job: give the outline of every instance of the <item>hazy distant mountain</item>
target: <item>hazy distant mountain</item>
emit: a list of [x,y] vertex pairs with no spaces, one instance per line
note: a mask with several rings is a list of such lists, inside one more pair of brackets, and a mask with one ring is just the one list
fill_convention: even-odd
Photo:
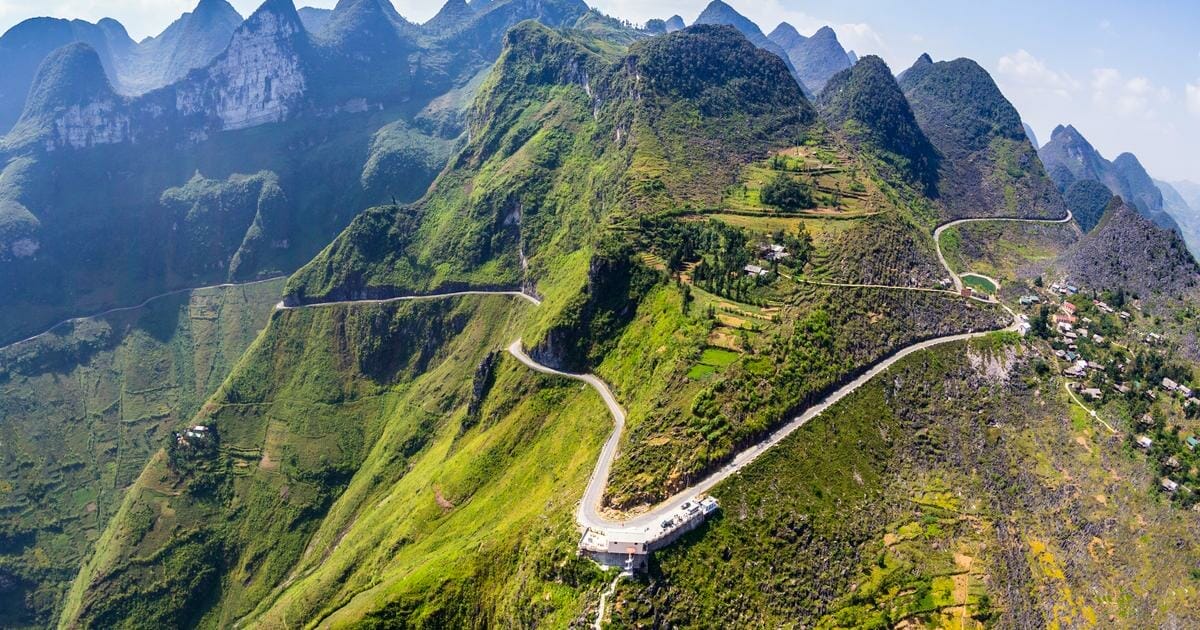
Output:
[[[530,18],[557,27],[574,26],[588,11],[580,0],[507,0],[486,4],[445,37],[403,20],[388,0],[341,0],[318,35],[308,32],[291,0],[268,0],[235,30],[223,51],[210,63],[167,86],[139,96],[122,96],[104,70],[101,51],[82,43],[48,57],[17,126],[0,140],[0,256],[20,261],[0,266],[0,286],[19,287],[0,301],[0,339],[11,339],[69,315],[137,301],[164,289],[291,271],[311,257],[362,208],[394,199],[404,203],[419,197],[443,166],[466,121],[464,113],[480,83],[480,73],[496,59],[508,29]],[[190,233],[173,227],[180,205],[163,208],[163,191],[189,187],[219,208],[229,199],[245,200],[246,205],[207,215],[211,231]],[[279,204],[249,205],[252,196],[228,194],[205,198],[203,188],[245,186],[241,176],[268,177],[287,200],[287,213],[278,213]],[[201,241],[176,243],[171,238],[190,234]],[[36,276],[53,282],[29,282]]]
[[450,31],[461,27],[475,15],[476,10],[469,6],[465,0],[448,0],[434,17],[422,25],[427,29],[434,31]]
[[666,32],[672,32],[686,28],[686,24],[681,16],[675,15],[665,21]]
[[785,50],[803,84],[814,92],[819,93],[834,74],[854,64],[837,39],[836,33],[828,26],[822,27],[810,37],[805,37],[789,24],[784,21],[768,37]]
[[1028,217],[1058,217],[1066,213],[1062,198],[1047,175],[1024,129],[1018,112],[1003,95],[988,73],[974,61],[966,59],[934,63],[928,55],[923,55],[898,78],[920,126],[942,156],[938,195],[948,217],[993,216]]
[[115,20],[105,18],[94,25],[84,21],[41,18],[25,20],[0,37],[0,67],[5,69],[0,76],[0,135],[9,130],[23,109],[26,96],[37,68],[50,52],[72,42],[86,42],[97,52],[115,90],[123,94],[140,94],[180,79],[191,70],[207,64],[223,50],[243,18],[224,0],[201,0],[194,10],[181,16],[159,35],[137,43],[130,39],[123,26]]
[[1178,192],[1189,206],[1200,213],[1200,184],[1184,180],[1171,182],[1172,187]]
[[49,18],[33,18],[17,24],[0,37],[0,100],[0,134],[7,132],[18,119],[25,105],[25,100],[39,66],[51,52],[72,42],[86,42],[95,50],[110,77],[118,76],[118,59],[124,59],[136,45],[117,22],[106,19],[94,24],[79,20],[68,20]]
[[858,62],[859,58],[856,52],[852,50],[847,51],[847,56],[851,64],[852,65]]
[[1022,124],[1026,134],[1032,144],[1035,148],[1039,148],[1040,144],[1037,138],[1036,134],[1033,129],[1029,124],[1023,122]]
[[191,70],[206,65],[225,49],[233,33],[243,21],[242,17],[226,0],[201,0],[192,12],[184,14],[159,35],[141,42],[119,69],[120,92],[130,94],[138,94],[166,85],[183,77]]
[[1164,210],[1174,219],[1181,229],[1184,239],[1193,255],[1200,259],[1200,213],[1197,209],[1200,205],[1200,194],[1200,188],[1192,184],[1195,189],[1190,191],[1194,196],[1194,203],[1189,201],[1179,189],[1188,189],[1188,182],[1173,184],[1163,181],[1154,180],[1156,185],[1162,194]]
[[[763,34],[759,26],[735,10],[731,6],[720,0],[713,0],[695,20],[696,25],[706,24],[725,25],[732,26],[742,33],[754,45],[777,55],[783,59],[790,70],[800,80],[795,67],[786,50]],[[812,91],[801,82],[802,88],[806,89],[806,94],[812,95]]]
[[305,28],[311,33],[316,34],[320,34],[328,23],[332,10],[323,8],[305,7],[298,8],[298,13]]
[[1109,162],[1071,125],[1060,125],[1053,130],[1051,138],[1038,152],[1051,177],[1062,191],[1066,191],[1076,181],[1083,179],[1099,181],[1161,227],[1175,229],[1179,227],[1171,215],[1164,211],[1162,194],[1134,155],[1127,153],[1120,155],[1115,161]]

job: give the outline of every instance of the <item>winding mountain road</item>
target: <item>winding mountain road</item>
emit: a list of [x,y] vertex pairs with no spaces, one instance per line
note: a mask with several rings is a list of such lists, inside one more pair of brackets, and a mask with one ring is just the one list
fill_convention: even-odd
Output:
[[89,319],[95,319],[119,313],[141,309],[155,301],[169,297],[196,291],[251,286],[279,280],[286,276],[277,276],[269,278],[241,283],[228,283],[198,287],[179,289],[159,294],[148,298],[139,304],[131,306],[114,308],[90,315],[75,317],[60,321],[42,332],[0,347],[3,350],[29,342],[48,334],[61,327],[68,324]]
[[1073,219],[1073,213],[1068,209],[1065,219],[1034,219],[1028,218],[994,217],[968,218],[955,220],[938,226],[934,232],[934,239],[938,258],[943,267],[949,272],[957,291],[962,292],[963,284],[961,278],[949,265],[943,253],[941,246],[941,236],[945,230],[969,223],[982,222],[1005,222],[1059,224],[1070,223]]
[[[615,532],[623,530],[643,531],[659,522],[664,516],[675,512],[685,503],[706,492],[747,466],[772,447],[886,370],[909,355],[944,344],[979,338],[999,331],[990,330],[945,336],[916,343],[896,351],[873,366],[863,374],[836,390],[772,433],[767,438],[743,451],[722,468],[646,512],[624,520],[614,520],[605,516],[600,509],[612,464],[617,454],[627,415],[606,383],[594,376],[562,372],[536,362],[524,352],[520,339],[512,343],[507,350],[521,363],[538,372],[574,379],[588,384],[600,394],[614,419],[614,428],[601,452],[577,511],[577,520],[580,527]],[[1057,224],[1069,222],[1074,218],[1068,210],[1067,217],[1059,219],[987,218],[961,219],[944,224],[935,230],[934,237],[939,260],[961,291],[962,280],[946,262],[940,246],[940,235],[948,228],[973,222],[996,221]],[[1005,305],[995,301],[1013,317],[1013,323],[1000,331],[1016,331],[1019,323],[1014,312]],[[847,285],[867,288],[898,289],[905,288],[879,285]],[[938,291],[914,287],[910,290]]]
[[526,300],[535,306],[541,306],[541,300],[521,291],[489,290],[466,290],[451,292],[404,296],[389,298],[350,300],[319,302],[295,305],[287,305],[282,301],[276,305],[276,310],[283,311],[337,306],[371,304],[375,305],[411,301],[428,301],[456,297],[479,296],[505,296],[514,297]]

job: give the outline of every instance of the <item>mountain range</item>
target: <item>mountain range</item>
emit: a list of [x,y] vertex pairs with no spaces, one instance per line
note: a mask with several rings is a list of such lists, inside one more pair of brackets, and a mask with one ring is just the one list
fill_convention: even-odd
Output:
[[937,196],[946,216],[956,218],[987,214],[1012,217],[1058,217],[1066,214],[1062,198],[1046,174],[1035,147],[1030,142],[1018,112],[1003,95],[988,73],[974,61],[967,59],[935,62],[927,55],[923,55],[897,78],[920,126],[941,156],[941,172]]
[[110,81],[118,92],[129,95],[141,94],[181,79],[191,70],[204,66],[223,51],[243,19],[225,0],[202,0],[193,11],[183,14],[159,35],[134,43],[120,23],[109,18],[93,24],[79,20],[40,18],[23,21],[0,37],[0,66],[6,68],[5,76],[0,81],[0,133],[8,131],[18,119],[38,67],[52,51],[70,42],[85,42],[97,51]]
[[[3,285],[16,287],[0,310],[0,340],[28,335],[78,310],[94,311],[177,287],[267,276],[293,270],[322,248],[362,206],[391,199],[410,201],[419,197],[442,167],[465,123],[461,116],[488,66],[498,53],[505,29],[525,19],[538,19],[554,26],[570,25],[588,13],[583,2],[518,0],[490,3],[452,29],[431,33],[402,19],[387,0],[343,0],[318,36],[307,31],[290,0],[269,0],[234,31],[225,48],[209,64],[168,85],[141,96],[121,95],[108,78],[101,53],[85,42],[55,50],[40,66],[15,127],[0,143],[4,165],[0,180],[0,255],[12,262],[0,269]],[[249,196],[237,196],[250,205],[233,209],[221,204],[208,211],[209,220],[221,222],[219,244],[207,227],[196,232],[180,229],[190,207],[165,208],[165,191],[204,182],[206,187],[240,188],[239,178],[260,174],[276,182],[290,212],[273,218]],[[205,250],[212,258],[199,260],[177,257],[177,248]],[[55,278],[53,285],[30,285],[19,278]],[[97,195],[110,201],[102,208],[91,207]],[[331,185],[316,188],[305,183],[322,179]],[[57,187],[56,181],[76,182],[70,190]]]
[[1053,130],[1050,141],[1041,148],[1039,155],[1051,177],[1062,191],[1066,191],[1074,182],[1081,180],[1092,180],[1102,182],[1115,195],[1119,195],[1160,226],[1169,229],[1178,229],[1178,225],[1169,213],[1164,211],[1162,193],[1134,155],[1124,152],[1111,162],[1106,159],[1071,125],[1060,125]]
[[[297,9],[291,0],[267,0],[211,49],[188,44],[175,68],[195,67],[146,91],[131,90],[97,25],[40,42],[12,130],[0,139],[0,458],[0,627],[793,627],[1195,627],[1200,495],[1200,419],[1186,389],[1200,387],[1200,268],[1176,230],[1158,226],[1147,209],[1193,218],[1200,186],[1151,180],[1132,155],[1106,162],[1071,128],[1060,128],[1042,151],[1019,113],[975,60],[922,57],[897,77],[879,56],[847,53],[828,26],[806,38],[784,22],[769,35],[724,2],[713,2],[691,27],[677,16],[638,27],[571,0],[450,0],[424,25],[405,20],[388,0],[340,0],[333,9]],[[153,41],[214,41],[222,3],[207,0]]]

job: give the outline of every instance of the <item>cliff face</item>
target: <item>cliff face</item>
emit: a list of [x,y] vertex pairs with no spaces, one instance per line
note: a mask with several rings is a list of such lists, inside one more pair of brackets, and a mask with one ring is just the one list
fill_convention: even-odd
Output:
[[287,1],[279,9],[268,4],[258,11],[236,32],[227,49],[205,72],[203,80],[182,85],[176,96],[177,110],[183,114],[212,114],[219,119],[223,130],[240,129],[271,122],[279,122],[295,109],[306,88],[301,52],[307,48],[307,34],[291,3]]

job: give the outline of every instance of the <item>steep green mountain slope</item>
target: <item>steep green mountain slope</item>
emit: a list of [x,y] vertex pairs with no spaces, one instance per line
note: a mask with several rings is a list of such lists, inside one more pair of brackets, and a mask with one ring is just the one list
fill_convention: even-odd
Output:
[[1113,197],[1113,193],[1103,184],[1096,180],[1082,179],[1069,185],[1064,192],[1064,201],[1072,212],[1076,221],[1084,232],[1090,232],[1100,221],[1106,208]]
[[[76,585],[64,623],[109,626],[120,623],[227,627],[239,619],[269,627],[297,617],[317,621],[332,615],[376,611],[397,622],[424,620],[434,625],[458,625],[455,620],[495,618],[560,619],[581,604],[570,586],[587,586],[594,571],[572,556],[569,490],[582,485],[609,422],[595,393],[536,378],[509,359],[491,360],[532,306],[510,298],[489,297],[376,307],[339,307],[281,313],[198,419],[213,427],[215,444],[172,447],[158,454],[136,484]],[[559,559],[537,568],[519,564],[525,545]],[[495,366],[474,391],[472,374],[483,364]],[[507,570],[526,572],[529,580],[512,581]],[[544,604],[524,606],[534,593]]]
[[[738,226],[720,208],[746,174],[791,163],[793,153],[860,164],[852,149],[822,129],[784,63],[726,27],[700,26],[617,49],[586,31],[561,34],[529,22],[514,29],[472,108],[470,140],[425,198],[409,207],[377,207],[357,217],[340,237],[287,283],[288,304],[490,287],[528,289],[545,297],[539,308],[503,295],[281,310],[235,372],[197,416],[217,437],[165,449],[145,470],[74,585],[63,624],[117,625],[134,619],[168,625],[277,627],[299,618],[329,625],[569,625],[602,588],[598,573],[576,555],[572,512],[611,421],[591,390],[534,376],[498,351],[519,337],[543,363],[594,370],[610,383],[631,415],[608,503],[625,508],[640,505],[721,462],[780,422],[793,410],[913,339],[1003,325],[1000,311],[946,294],[864,289],[841,292],[784,278],[783,273],[931,282],[936,263],[911,190],[873,188],[889,211],[856,219],[811,219],[815,238],[799,216],[772,216],[790,227],[778,235],[796,253],[775,278],[747,279],[740,269],[773,230]],[[834,254],[847,251],[879,253],[856,267]],[[823,177],[850,177],[849,173],[825,167]]]
[[1126,444],[1071,407],[1058,380],[1038,375],[1039,351],[1010,340],[955,345],[911,357],[793,435],[738,476],[713,491],[722,504],[722,515],[656,557],[647,577],[621,583],[613,608],[613,626],[700,627],[717,618],[733,626],[768,627],[793,624],[821,628],[898,627],[1052,627],[1194,625],[1198,614],[1191,604],[1199,546],[1191,512],[1171,508],[1153,489],[1158,478]]
[[1061,197],[1042,167],[1036,151],[1025,134],[1019,114],[1005,98],[986,71],[973,61],[966,59],[935,63],[924,54],[913,66],[900,75],[899,80],[921,127],[942,156],[938,198],[946,218],[993,216],[1022,217],[1062,217],[1065,213]]
[[[293,271],[319,251],[364,207],[389,201],[410,202],[420,197],[444,165],[464,127],[464,110],[498,52],[505,30],[524,19],[538,19],[557,26],[571,26],[588,12],[578,0],[508,0],[488,4],[451,33],[429,32],[403,20],[386,0],[356,0],[339,3],[319,35],[306,32],[290,0],[270,0],[240,26],[211,64],[164,88],[136,98],[119,96],[104,78],[103,57],[79,45],[55,53],[45,62],[18,127],[0,142],[0,256],[14,262],[0,267],[0,283],[12,298],[0,304],[0,341],[22,338],[63,318],[129,304],[166,290]],[[205,214],[203,229],[255,247],[253,256],[239,255],[239,246],[210,248],[200,258],[172,258],[170,247],[178,215],[162,208],[167,191],[187,187],[198,173],[203,179],[229,182],[257,174],[274,180],[286,201],[286,221],[246,222],[250,209]]]
[[852,68],[841,71],[830,78],[817,102],[823,116],[833,128],[839,129],[851,140],[865,145],[879,154],[880,159],[893,168],[896,174],[932,195],[936,193],[940,156],[919,126],[905,96],[900,89],[887,65],[878,56],[865,56]]
[[251,286],[204,290],[154,301],[143,309],[73,323],[44,336],[0,350],[0,478],[0,579],[0,627],[43,627],[52,624],[71,580],[152,453],[165,445],[170,430],[192,416],[208,396],[213,393],[266,322],[283,280]]
[[745,36],[754,45],[778,56],[785,62],[807,95],[811,93],[810,88],[801,82],[787,51],[777,43],[765,35],[758,25],[738,12],[729,5],[721,0],[713,0],[705,8],[692,24],[695,25],[721,25],[732,26]]

